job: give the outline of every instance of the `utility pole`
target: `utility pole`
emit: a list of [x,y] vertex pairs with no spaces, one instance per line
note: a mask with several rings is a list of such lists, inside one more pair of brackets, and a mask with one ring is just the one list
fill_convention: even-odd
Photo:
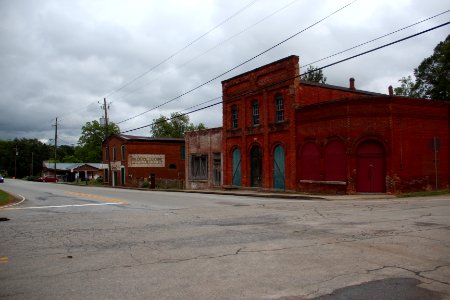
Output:
[[57,183],[57,172],[56,168],[57,152],[57,135],[58,123],[58,119],[56,116],[55,127],[55,133],[54,144],[55,148],[54,155],[54,169],[55,183]]
[[14,168],[14,179],[18,178],[17,177],[17,161],[16,163],[18,154],[17,144],[16,143],[15,151]]
[[105,139],[104,137],[105,143],[106,157],[108,165],[107,176],[108,180],[108,184],[112,179],[111,178],[111,171],[110,173],[111,166],[111,162],[109,150],[109,146],[108,135],[109,137],[108,128],[108,114],[109,104],[106,103],[106,98],[104,98],[103,104],[100,108],[104,109],[104,113],[105,133]]
[[30,176],[33,176],[33,170],[34,156],[34,152],[32,152],[31,155],[31,163],[30,172]]

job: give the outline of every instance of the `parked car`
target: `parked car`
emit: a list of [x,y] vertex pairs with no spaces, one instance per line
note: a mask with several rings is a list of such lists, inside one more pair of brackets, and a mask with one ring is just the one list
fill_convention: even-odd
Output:
[[4,182],[4,178],[0,173],[0,183],[3,183]]
[[38,178],[38,181],[43,182],[58,182],[58,179],[53,176],[44,176],[46,177],[42,177]]

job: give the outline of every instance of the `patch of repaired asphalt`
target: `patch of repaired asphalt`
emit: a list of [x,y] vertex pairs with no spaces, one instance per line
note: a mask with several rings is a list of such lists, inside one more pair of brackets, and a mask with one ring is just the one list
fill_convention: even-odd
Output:
[[[425,299],[430,300],[437,300],[442,299],[441,294],[418,286],[422,281],[412,278],[390,278],[386,279],[368,282],[357,285],[350,286],[338,289],[327,295],[320,296],[310,300],[358,300],[362,299],[367,300],[421,300]],[[279,300],[302,300],[306,298],[292,296],[294,297],[284,297]]]

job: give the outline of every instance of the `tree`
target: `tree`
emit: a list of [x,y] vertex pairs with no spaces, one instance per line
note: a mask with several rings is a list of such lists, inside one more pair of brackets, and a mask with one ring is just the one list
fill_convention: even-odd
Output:
[[170,118],[161,115],[158,119],[153,119],[153,123],[151,126],[151,132],[153,137],[162,137],[183,138],[185,131],[190,131],[206,129],[206,127],[202,122],[195,126],[193,123],[189,123],[189,116],[174,112],[176,113],[171,114]]
[[[75,148],[75,157],[79,160],[86,162],[101,162],[102,158],[102,143],[105,137],[105,127],[101,125],[98,121],[94,120],[94,121],[86,123],[82,128],[82,133],[79,139],[78,144],[80,146]],[[121,132],[118,126],[111,121],[108,125],[108,134],[116,134]]]
[[414,88],[415,84],[410,75],[407,76],[409,77],[403,77],[399,80],[398,80],[401,84],[401,86],[399,87],[394,88],[394,94],[398,96],[413,97],[420,97],[417,93]]
[[418,67],[414,69],[415,82],[412,80],[411,76],[403,77],[399,81],[402,85],[394,89],[395,94],[401,96],[415,97],[438,100],[445,100],[450,101],[450,35],[448,35],[445,41],[440,42],[434,49],[434,51],[432,55],[422,61]]
[[418,94],[423,98],[426,98],[438,100],[450,100],[450,35],[448,35],[446,39],[438,44],[434,49],[434,53],[429,57],[424,59],[418,67],[413,71],[416,78],[415,89]]
[[307,72],[303,75],[301,77],[302,80],[314,82],[321,83],[325,84],[327,79],[324,75],[322,71],[323,70],[317,70],[317,68],[311,65],[310,65],[307,70]]
[[53,148],[35,139],[26,139],[24,138],[20,139],[16,139],[7,141],[0,141],[0,174],[12,176],[16,175],[18,179],[29,175],[38,175],[42,170],[42,164],[44,160],[48,160]]

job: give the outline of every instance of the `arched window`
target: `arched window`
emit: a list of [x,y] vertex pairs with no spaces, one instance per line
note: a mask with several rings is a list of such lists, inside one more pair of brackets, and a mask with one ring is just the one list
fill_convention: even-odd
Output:
[[258,126],[260,124],[259,113],[259,103],[256,101],[255,101],[252,106],[252,125],[254,126]]
[[284,101],[283,96],[279,95],[277,95],[275,99],[276,111],[276,122],[280,122],[284,121]]
[[236,105],[233,105],[231,109],[231,125],[232,129],[234,129],[238,128],[238,109]]
[[301,152],[301,179],[306,180],[321,180],[320,173],[320,153],[318,145],[311,142],[304,145]]
[[339,140],[335,140],[328,143],[325,150],[325,180],[330,181],[347,181],[347,158],[345,148],[345,146],[343,142]]

